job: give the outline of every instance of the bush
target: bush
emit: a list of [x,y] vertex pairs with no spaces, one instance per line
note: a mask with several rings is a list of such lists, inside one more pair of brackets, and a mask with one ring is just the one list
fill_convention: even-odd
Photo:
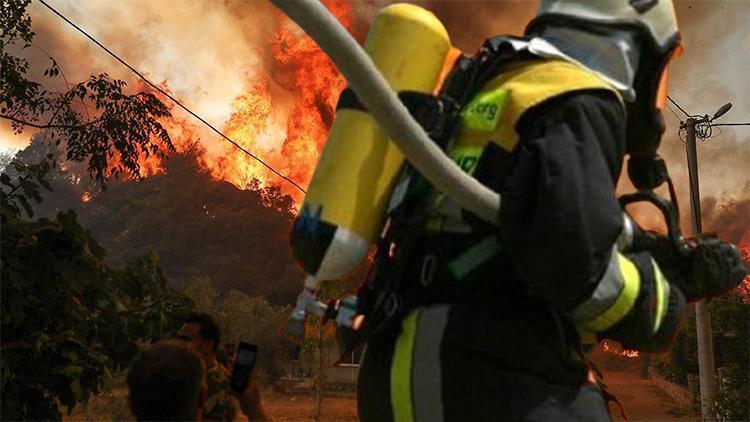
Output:
[[160,338],[176,328],[179,320],[192,306],[186,297],[167,287],[165,277],[158,266],[156,254],[150,254],[137,260],[122,270],[111,269],[102,263],[104,252],[78,223],[74,212],[59,213],[56,221],[42,220],[34,222],[21,219],[4,204],[2,211],[2,308],[2,355],[0,359],[2,374],[2,414],[4,419],[57,419],[61,418],[60,405],[70,409],[105,389],[113,374],[126,366],[138,350],[136,341],[152,341]]

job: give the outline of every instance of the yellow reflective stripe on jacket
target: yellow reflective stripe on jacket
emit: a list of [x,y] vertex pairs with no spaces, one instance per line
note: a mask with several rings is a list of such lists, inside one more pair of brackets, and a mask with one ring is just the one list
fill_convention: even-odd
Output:
[[390,380],[390,387],[392,409],[395,422],[414,422],[414,413],[412,395],[411,377],[414,346],[417,328],[417,324],[420,311],[414,311],[402,321],[402,331],[396,343],[391,367]]
[[594,73],[576,64],[561,60],[543,60],[526,61],[510,65],[508,69],[486,84],[462,113],[462,124],[457,139],[456,145],[475,144],[483,145],[491,140],[510,152],[518,142],[515,126],[519,119],[531,108],[553,98],[573,91],[590,90],[605,90],[611,92],[619,99],[619,93],[610,85]]
[[654,279],[657,303],[656,314],[653,329],[653,333],[656,333],[659,329],[667,311],[670,292],[670,285],[661,271],[657,263],[652,258],[652,266],[654,270],[655,281]]
[[[447,154],[468,174],[474,173],[484,150],[489,142],[493,142],[507,151],[511,151],[519,141],[514,127],[521,117],[531,108],[561,95],[576,91],[593,90],[610,92],[621,101],[618,91],[591,71],[577,64],[561,60],[539,59],[510,64],[503,72],[485,84],[462,111],[459,130]],[[453,232],[464,233],[471,230],[470,226],[464,222],[460,207],[449,198],[445,201],[442,194],[437,193],[432,200],[432,209],[425,225],[425,229],[432,232]]]
[[621,254],[617,253],[617,260],[623,284],[624,284],[617,298],[611,307],[604,312],[588,322],[584,322],[581,327],[582,331],[601,332],[609,328],[622,319],[632,308],[640,291],[641,277],[635,264]]

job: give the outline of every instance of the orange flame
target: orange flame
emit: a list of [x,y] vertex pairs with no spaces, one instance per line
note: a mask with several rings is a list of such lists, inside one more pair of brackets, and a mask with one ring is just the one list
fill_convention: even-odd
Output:
[[[273,152],[260,147],[262,138],[269,133],[268,122],[272,106],[272,99],[269,92],[267,79],[257,83],[249,92],[234,100],[232,104],[234,111],[224,128],[224,132],[246,150],[252,153],[257,157],[266,162],[270,161],[272,166],[275,159]],[[248,188],[255,179],[266,181],[274,177],[262,163],[228,145],[222,157],[207,159],[207,165],[214,177],[228,181],[243,189]],[[275,179],[270,182],[274,184],[284,181]]]
[[[245,149],[252,153],[301,186],[306,186],[310,181],[334,117],[336,100],[347,83],[332,62],[311,39],[293,27],[285,16],[279,15],[279,29],[270,41],[274,64],[278,73],[292,75],[287,88],[294,103],[287,115],[281,117],[283,121],[279,124],[275,106],[281,99],[273,98],[268,81],[275,75],[268,75],[257,81],[249,92],[237,98],[232,104],[234,111],[224,126],[225,133]],[[261,163],[231,147],[227,147],[222,157],[205,159],[207,167],[216,178],[226,180],[241,188],[279,187],[284,194],[288,194],[299,204],[304,195],[293,186],[274,174]],[[351,5],[345,0],[328,0],[323,2],[346,28],[350,28],[352,23]]]

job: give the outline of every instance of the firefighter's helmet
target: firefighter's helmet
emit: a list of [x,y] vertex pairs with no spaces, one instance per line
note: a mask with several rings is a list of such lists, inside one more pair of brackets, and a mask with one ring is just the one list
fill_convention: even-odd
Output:
[[589,26],[599,28],[608,26],[634,28],[644,35],[650,47],[654,49],[654,53],[661,55],[669,55],[677,46],[679,42],[679,33],[673,5],[671,0],[540,0],[536,17],[529,24],[530,28],[540,25],[544,25],[554,20],[555,24],[567,21],[573,26],[584,27]]

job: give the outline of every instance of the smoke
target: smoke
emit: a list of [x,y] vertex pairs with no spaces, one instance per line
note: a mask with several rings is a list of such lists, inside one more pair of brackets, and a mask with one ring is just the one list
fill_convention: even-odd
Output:
[[750,233],[750,181],[740,189],[731,193],[718,198],[713,196],[704,197],[701,204],[702,210],[703,230],[709,232],[714,232],[722,239],[736,244],[740,243],[744,235]]
[[[750,63],[750,30],[747,24],[750,20],[750,3],[742,1],[714,1],[708,2],[692,1],[688,2],[676,2],[676,12],[681,25],[682,41],[686,51],[670,68],[670,95],[690,114],[711,115],[725,103],[732,102],[733,108],[717,122],[750,122],[750,81],[746,76]],[[748,230],[750,215],[747,204],[750,199],[750,167],[750,127],[715,127],[714,136],[697,145],[704,228],[721,232],[720,227],[734,227],[736,231],[724,235],[737,239]],[[678,188],[684,209],[688,210],[688,179],[684,145],[677,137],[678,121],[685,118],[675,109],[680,118],[665,110],[667,128],[660,151],[667,161]]]
[[[274,11],[261,2],[253,7],[256,13],[239,17],[232,3],[204,2],[199,1],[183,2],[177,7],[172,2],[112,2],[67,0],[55,3],[55,7],[141,71],[154,82],[164,82],[173,92],[210,121],[220,124],[231,114],[231,100],[245,92],[249,82],[256,78],[263,59],[263,52],[256,48],[267,38]],[[134,80],[133,75],[71,29],[65,28],[66,37],[41,36],[36,41],[53,44],[48,51],[77,53],[72,57],[67,54],[62,58],[76,74],[73,79],[82,79],[89,72],[113,72],[112,76],[126,80]],[[31,9],[35,24],[42,24],[45,28],[60,28],[61,22],[47,10],[37,7]],[[72,52],[65,46],[70,44],[76,46]],[[80,46],[81,41],[87,43],[86,47]],[[62,41],[65,45],[53,45]]]
[[[265,47],[279,21],[278,13],[266,2],[245,2],[193,1],[181,3],[132,1],[113,2],[64,0],[51,2],[51,5],[140,71],[153,82],[164,85],[189,107],[219,128],[232,114],[232,100],[248,91],[265,69],[270,53]],[[108,73],[111,77],[124,80],[132,87],[138,83],[137,77],[39,3],[33,2],[29,9],[33,29],[37,34],[34,41],[35,48],[24,50],[22,54],[31,62],[29,77],[44,81],[47,88],[60,91],[66,87],[62,78],[51,80],[42,78],[42,72],[50,63],[44,50],[57,60],[69,83],[78,82],[93,74]],[[201,127],[199,134],[205,139],[215,137]],[[207,148],[215,150],[217,142],[206,142]],[[176,117],[185,117],[178,110]]]

